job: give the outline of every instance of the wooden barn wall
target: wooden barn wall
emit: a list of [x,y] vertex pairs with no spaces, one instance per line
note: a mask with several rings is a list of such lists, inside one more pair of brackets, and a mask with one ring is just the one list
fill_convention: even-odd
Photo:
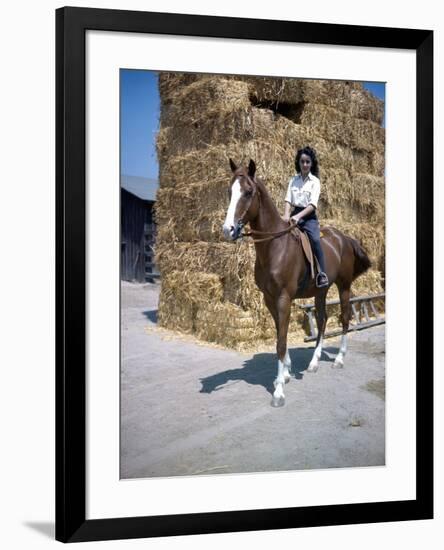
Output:
[[145,282],[144,234],[144,224],[152,220],[151,204],[140,199],[123,189],[121,191],[121,277],[123,280]]

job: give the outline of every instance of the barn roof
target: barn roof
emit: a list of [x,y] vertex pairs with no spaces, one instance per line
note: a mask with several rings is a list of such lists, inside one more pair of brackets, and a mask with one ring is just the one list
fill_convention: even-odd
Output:
[[143,200],[154,201],[156,200],[156,194],[158,187],[158,180],[151,178],[146,178],[137,176],[121,175],[121,187],[132,194]]

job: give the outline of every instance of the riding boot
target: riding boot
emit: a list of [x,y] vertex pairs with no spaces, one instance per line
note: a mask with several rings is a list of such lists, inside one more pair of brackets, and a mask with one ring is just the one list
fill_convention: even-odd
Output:
[[328,277],[326,273],[322,271],[321,271],[317,274],[316,279],[316,284],[317,288],[329,287],[329,282]]
[[329,282],[328,277],[326,273],[324,256],[320,241],[313,241],[312,246],[313,250],[318,262],[320,270],[316,277],[316,287],[321,288],[329,286]]

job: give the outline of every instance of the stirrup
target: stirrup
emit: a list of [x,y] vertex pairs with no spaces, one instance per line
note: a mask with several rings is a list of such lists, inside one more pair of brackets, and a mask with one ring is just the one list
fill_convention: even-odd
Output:
[[318,273],[316,277],[316,287],[319,288],[323,288],[328,286],[329,284],[328,275],[327,277],[326,273],[321,271],[321,272]]

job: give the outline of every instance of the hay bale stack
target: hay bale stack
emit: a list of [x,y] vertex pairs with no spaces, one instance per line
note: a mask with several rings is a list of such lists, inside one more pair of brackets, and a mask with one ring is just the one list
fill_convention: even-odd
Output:
[[[254,245],[247,243],[224,243],[221,228],[228,204],[229,157],[246,164],[251,157],[256,161],[258,176],[262,178],[279,209],[283,211],[285,193],[289,178],[294,174],[294,152],[307,143],[316,149],[320,161],[322,190],[319,211],[321,225],[331,225],[360,240],[368,252],[375,268],[356,281],[353,288],[355,295],[382,291],[384,279],[384,131],[381,127],[383,104],[364,89],[360,83],[228,75],[220,76],[199,74],[161,73],[159,80],[161,103],[160,128],[157,141],[160,186],[155,214],[158,227],[156,258],[163,279],[159,307],[159,323],[165,327],[194,334],[200,338],[240,349],[253,346],[256,341],[275,338],[274,323],[255,284],[253,273],[255,257]],[[290,336],[302,337],[307,331],[303,312],[293,304]],[[337,296],[332,288],[327,298],[332,299]],[[337,324],[335,311],[330,326]]]

